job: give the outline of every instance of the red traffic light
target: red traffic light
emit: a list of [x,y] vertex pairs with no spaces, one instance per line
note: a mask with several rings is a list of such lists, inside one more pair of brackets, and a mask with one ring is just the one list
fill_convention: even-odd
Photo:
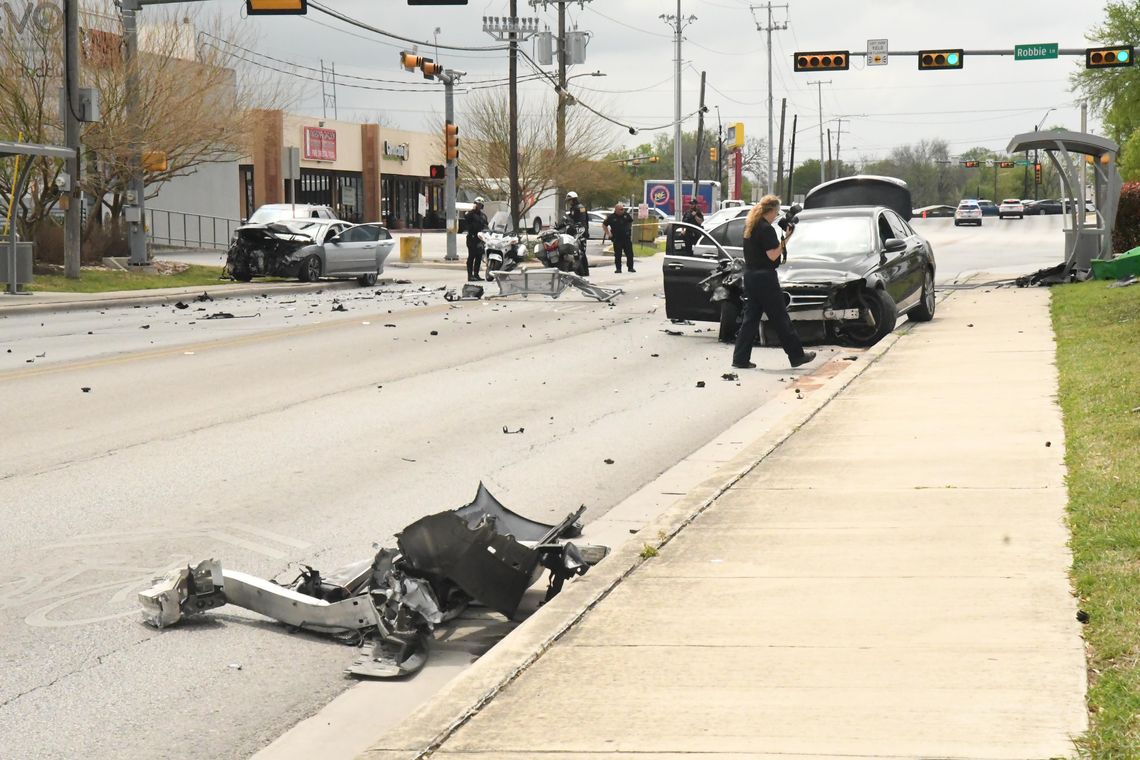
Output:
[[1013,168],[1017,165],[1012,161],[1002,161],[998,164],[1000,168]]
[[446,167],[443,165],[430,165],[429,170],[429,178],[435,180],[440,180],[445,179],[446,171]]
[[959,163],[965,168],[976,168],[979,166],[979,162],[976,160],[964,160]]

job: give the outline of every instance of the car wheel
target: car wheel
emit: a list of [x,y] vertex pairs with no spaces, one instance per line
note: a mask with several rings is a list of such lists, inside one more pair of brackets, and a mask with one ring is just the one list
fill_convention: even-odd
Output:
[[378,277],[376,273],[367,273],[359,277],[358,280],[361,286],[368,287],[376,285]]
[[299,280],[303,282],[316,282],[321,277],[321,266],[319,257],[314,254],[306,258],[302,263],[299,274]]
[[247,268],[242,268],[235,271],[233,275],[234,279],[241,282],[251,282],[253,275],[251,270]]
[[843,331],[850,343],[858,347],[870,347],[892,332],[897,322],[897,306],[885,290],[865,288],[860,295],[860,305],[867,313],[871,321],[846,324]]
[[933,272],[927,268],[924,278],[920,301],[908,314],[909,319],[913,321],[925,322],[933,319],[936,307],[936,298],[934,278]]
[[956,227],[960,226],[960,222],[957,220],[954,221],[954,226]]
[[718,340],[723,343],[734,343],[739,327],[738,321],[740,313],[740,304],[733,298],[728,298],[721,303],[720,322],[719,327]]
[[534,217],[532,224],[532,230],[534,234],[540,233],[542,228],[541,221],[540,217]]

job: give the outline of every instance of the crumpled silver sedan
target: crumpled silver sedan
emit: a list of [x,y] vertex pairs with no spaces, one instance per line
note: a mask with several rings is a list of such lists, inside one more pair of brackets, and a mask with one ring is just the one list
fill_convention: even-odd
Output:
[[309,283],[324,277],[356,277],[363,286],[370,286],[375,284],[379,275],[383,274],[385,262],[395,245],[395,240],[384,226],[374,223],[366,223],[347,227],[323,242],[306,246],[293,253],[291,258],[298,263],[298,278]]

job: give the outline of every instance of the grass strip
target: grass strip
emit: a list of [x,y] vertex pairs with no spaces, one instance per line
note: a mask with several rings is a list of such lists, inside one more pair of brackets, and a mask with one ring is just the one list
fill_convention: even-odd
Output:
[[1081,756],[1101,760],[1140,758],[1140,287],[1110,288],[1103,280],[1083,283],[1059,286],[1052,289],[1052,321],[1058,344],[1059,398],[1064,417],[1073,575],[1082,610],[1090,616],[1084,630],[1088,658],[1090,731],[1077,742]]
[[232,284],[231,280],[220,280],[222,267],[192,265],[184,271],[170,274],[161,274],[95,269],[82,269],[78,279],[70,279],[62,275],[36,275],[27,288],[32,291],[45,292],[61,292],[94,293],[178,287],[201,286],[215,287]]

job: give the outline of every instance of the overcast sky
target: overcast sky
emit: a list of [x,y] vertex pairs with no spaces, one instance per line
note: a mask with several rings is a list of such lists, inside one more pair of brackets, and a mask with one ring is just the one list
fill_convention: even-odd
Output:
[[[835,119],[844,116],[842,150],[844,159],[882,157],[894,146],[931,138],[946,138],[955,152],[977,145],[1000,149],[1018,132],[1031,130],[1052,109],[1043,125],[1080,129],[1078,96],[1069,90],[1069,77],[1084,59],[1015,62],[1011,57],[967,57],[961,71],[918,72],[914,56],[891,58],[887,66],[865,67],[861,58],[853,59],[852,70],[819,75],[792,73],[793,50],[865,49],[868,38],[886,38],[894,51],[956,46],[968,49],[1010,48],[1021,43],[1059,43],[1061,47],[1084,48],[1088,31],[1103,20],[1105,0],[956,0],[775,0],[791,7],[774,9],[775,21],[788,21],[788,29],[773,33],[773,72],[777,136],[780,98],[788,98],[788,130],[794,113],[799,115],[798,160],[819,154],[819,93],[808,81],[832,80],[821,88],[824,127],[838,128]],[[340,118],[360,119],[378,115],[392,127],[433,130],[443,111],[442,89],[400,69],[396,53],[409,45],[353,28],[311,9],[307,17],[246,19],[256,30],[255,50],[305,67],[333,63],[338,74],[337,105]],[[642,127],[661,125],[673,120],[673,44],[671,28],[658,16],[677,13],[677,0],[594,0],[569,6],[569,26],[591,33],[586,64],[571,68],[571,74],[600,71],[607,77],[575,79],[577,97],[623,122]],[[764,33],[757,31],[756,18],[766,22],[767,10],[751,10],[748,0],[681,0],[682,16],[697,16],[683,31],[682,113],[692,113],[698,105],[700,71],[707,71],[707,98],[714,130],[718,111],[723,123],[742,121],[749,136],[767,136],[767,58]],[[508,15],[507,0],[471,0],[467,6],[408,7],[404,0],[323,0],[326,5],[379,28],[411,38],[432,41],[437,27],[440,45],[480,47],[497,44],[482,29],[483,15]],[[435,50],[420,48],[447,67],[466,71],[468,82],[495,81],[507,74],[507,53]],[[551,108],[552,92],[548,84],[528,82],[519,85],[530,109]],[[318,83],[295,79],[305,95],[295,110],[319,115],[323,104]],[[556,28],[555,7],[532,9],[526,0],[519,0],[519,13]],[[614,140],[628,146],[652,140],[653,132],[644,131],[635,138],[615,128]],[[244,3],[227,0],[216,12],[236,15]],[[429,92],[350,89],[349,83]],[[1089,131],[1100,132],[1100,122],[1090,113]],[[348,75],[387,81],[351,80]],[[307,69],[293,69],[299,73],[320,77]],[[695,117],[684,128],[696,129]],[[520,63],[520,75],[531,71]]]

